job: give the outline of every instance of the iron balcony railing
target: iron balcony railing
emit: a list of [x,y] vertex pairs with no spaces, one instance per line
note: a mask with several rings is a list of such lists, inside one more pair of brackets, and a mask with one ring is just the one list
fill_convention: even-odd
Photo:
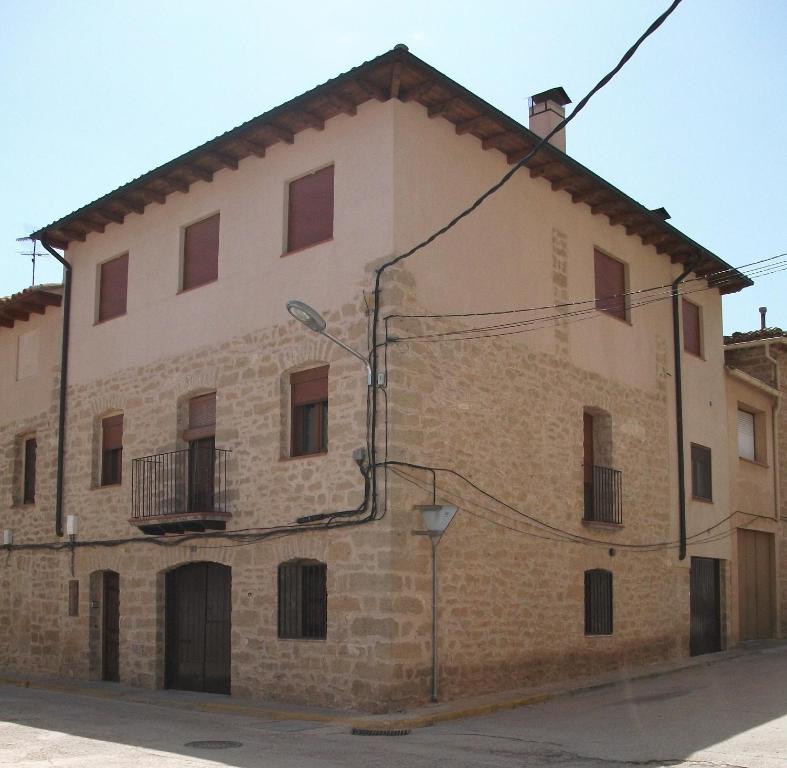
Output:
[[611,468],[585,465],[584,504],[584,519],[587,521],[622,524],[622,471]]
[[227,513],[227,463],[229,450],[195,445],[191,448],[138,458],[132,461],[132,518],[144,518],[197,513]]

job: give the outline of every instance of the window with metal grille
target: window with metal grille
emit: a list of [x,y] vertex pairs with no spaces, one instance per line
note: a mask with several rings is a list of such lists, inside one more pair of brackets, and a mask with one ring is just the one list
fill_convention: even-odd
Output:
[[24,440],[23,473],[23,503],[35,503],[36,473],[37,442],[35,437],[31,437]]
[[755,415],[750,412],[738,409],[737,414],[738,452],[739,457],[752,461],[756,460],[755,435]]
[[711,459],[711,450],[707,447],[691,443],[692,494],[694,498],[708,501],[712,501],[712,482]]
[[68,586],[69,586],[68,595],[68,615],[72,617],[79,615],[79,580],[70,580]]
[[216,214],[186,227],[184,231],[182,291],[203,285],[216,280],[218,276],[219,233],[220,215]]
[[101,486],[120,484],[122,477],[122,449],[123,427],[123,415],[119,414],[102,419],[102,447]]
[[293,373],[290,377],[291,389],[291,425],[292,429],[291,448],[291,456],[299,456],[327,452],[328,434],[328,366],[321,367]]
[[99,284],[98,321],[101,322],[126,314],[127,303],[128,252],[100,265]]
[[601,569],[587,570],[584,575],[585,583],[585,635],[611,635],[613,631],[613,606],[612,573]]
[[333,238],[334,194],[334,169],[332,165],[290,182],[288,192],[287,253],[295,251]]
[[327,566],[316,561],[291,561],[278,565],[278,637],[284,639],[325,639],[327,632],[327,588],[326,584]]
[[595,308],[623,321],[627,321],[626,286],[626,265],[598,250],[594,250],[595,299]]
[[701,312],[699,306],[689,301],[682,299],[683,336],[684,350],[696,356],[701,356],[702,352],[701,345],[702,334],[701,333]]

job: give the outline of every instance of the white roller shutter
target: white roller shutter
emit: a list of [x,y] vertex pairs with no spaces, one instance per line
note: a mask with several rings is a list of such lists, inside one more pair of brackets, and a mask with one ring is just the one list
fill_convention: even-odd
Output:
[[755,460],[755,443],[754,420],[754,414],[742,410],[738,410],[737,418],[738,428],[738,451],[740,457],[753,461]]

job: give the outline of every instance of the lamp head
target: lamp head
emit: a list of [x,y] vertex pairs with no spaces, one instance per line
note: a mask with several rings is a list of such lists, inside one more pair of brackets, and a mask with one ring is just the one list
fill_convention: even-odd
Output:
[[420,512],[427,531],[431,536],[441,536],[447,528],[457,511],[457,507],[452,505],[417,505],[417,508]]
[[307,304],[298,300],[289,300],[286,305],[288,312],[297,320],[313,331],[321,333],[326,329],[326,323],[324,319],[317,311]]

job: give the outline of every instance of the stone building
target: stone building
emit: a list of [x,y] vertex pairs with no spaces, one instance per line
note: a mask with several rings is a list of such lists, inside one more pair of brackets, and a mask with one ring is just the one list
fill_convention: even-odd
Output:
[[[747,516],[733,514],[739,487],[730,482],[729,396],[743,386],[755,409],[771,407],[770,393],[724,372],[720,295],[742,289],[751,281],[668,223],[666,210],[645,208],[565,154],[565,135],[537,145],[560,119],[569,97],[559,88],[533,96],[527,129],[400,46],[163,165],[34,233],[36,240],[67,253],[68,379],[56,378],[60,324],[51,323],[39,362],[40,398],[22,415],[27,386],[9,385],[0,408],[2,491],[0,525],[14,533],[0,576],[0,668],[383,711],[429,700],[432,680],[432,555],[417,507],[435,502],[460,508],[439,544],[439,695],[446,698],[591,675],[719,649],[739,641],[734,541]],[[524,165],[493,198],[431,246],[391,266],[389,261],[435,231],[517,163]],[[362,361],[288,315],[289,299],[305,300],[322,314],[330,334],[361,354]],[[21,499],[24,436],[39,440],[35,498]],[[10,360],[19,329],[0,329],[4,359]]]

